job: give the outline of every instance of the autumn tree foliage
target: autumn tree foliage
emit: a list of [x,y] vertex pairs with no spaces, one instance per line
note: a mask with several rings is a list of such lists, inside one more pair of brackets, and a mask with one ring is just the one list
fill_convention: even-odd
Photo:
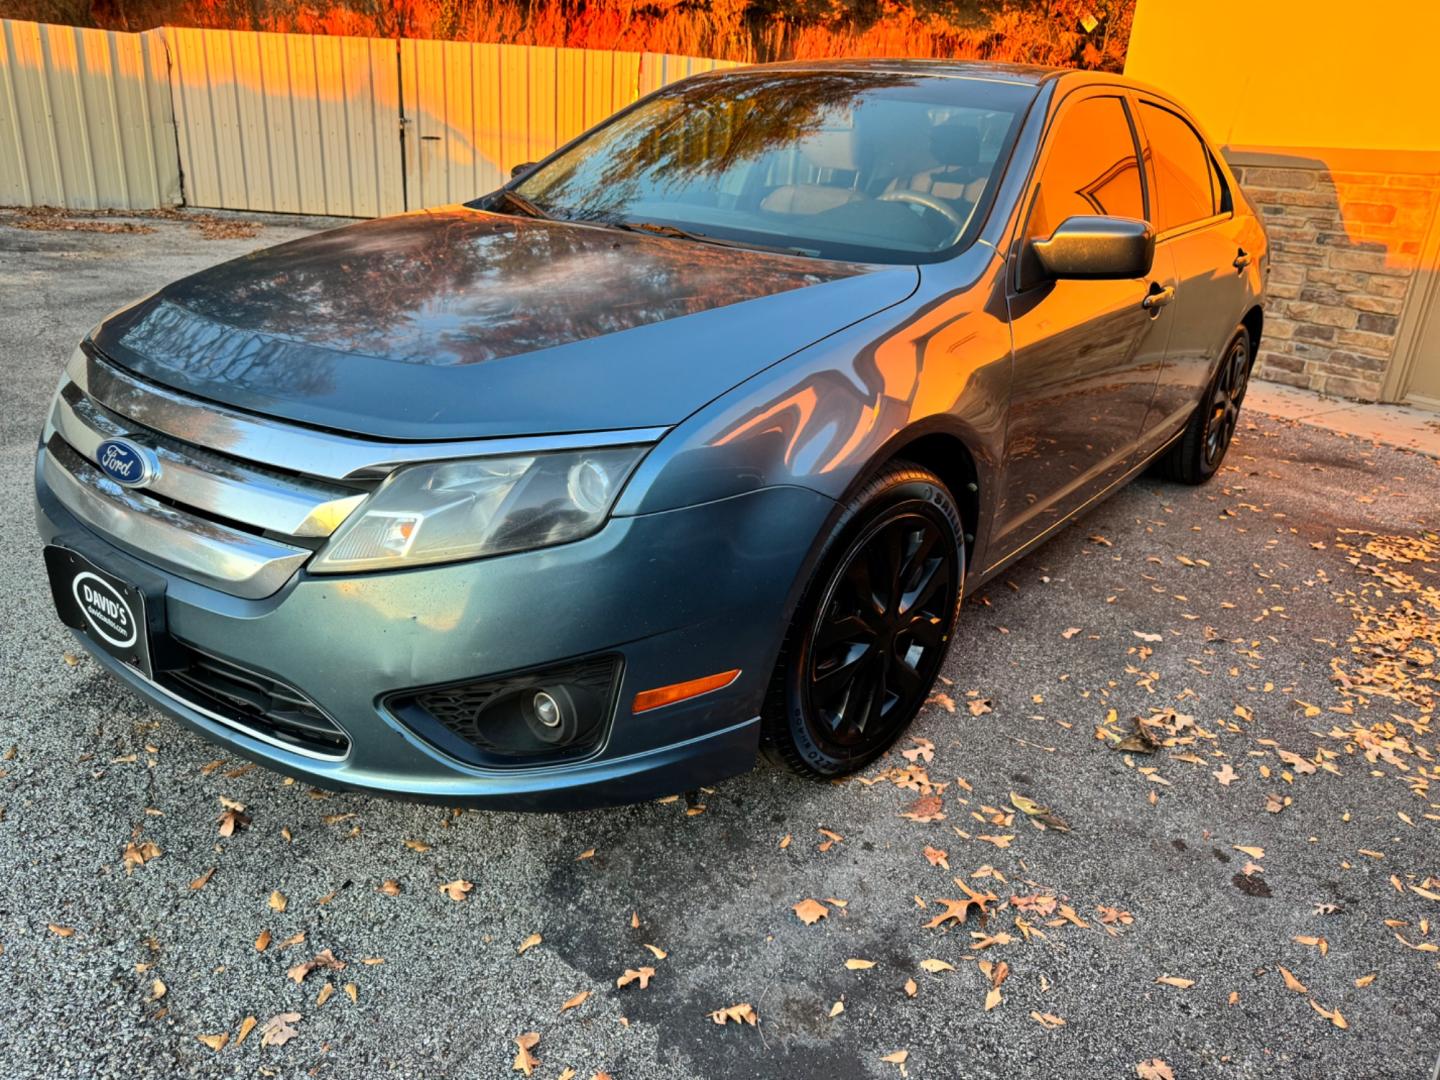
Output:
[[0,0],[0,16],[138,31],[161,24],[386,37],[417,37],[612,50],[653,51],[716,57],[749,62],[843,56],[903,56],[969,58],[1118,70],[1122,66],[1136,0]]

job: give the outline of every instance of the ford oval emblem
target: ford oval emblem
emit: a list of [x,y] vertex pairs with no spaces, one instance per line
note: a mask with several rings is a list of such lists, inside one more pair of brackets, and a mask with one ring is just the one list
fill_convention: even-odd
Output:
[[152,452],[126,439],[116,439],[104,440],[96,449],[95,458],[100,469],[113,480],[126,487],[140,487],[151,481],[158,472],[158,461]]

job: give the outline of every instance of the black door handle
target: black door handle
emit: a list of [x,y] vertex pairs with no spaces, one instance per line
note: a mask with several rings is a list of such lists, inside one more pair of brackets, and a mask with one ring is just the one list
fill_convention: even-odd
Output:
[[1252,258],[1243,248],[1237,250],[1237,255],[1231,265],[1239,271],[1242,271],[1251,264]]

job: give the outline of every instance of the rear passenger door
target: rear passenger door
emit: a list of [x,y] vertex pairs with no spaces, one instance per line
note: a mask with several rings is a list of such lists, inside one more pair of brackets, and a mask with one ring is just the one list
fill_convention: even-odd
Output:
[[1152,195],[1150,219],[1157,233],[1157,262],[1163,253],[1171,261],[1176,281],[1173,318],[1166,357],[1146,423],[1145,449],[1153,449],[1179,429],[1193,411],[1209,381],[1217,361],[1244,312],[1246,297],[1245,270],[1256,253],[1244,250],[1244,225],[1235,217],[1233,197],[1208,145],[1184,116],[1165,100],[1137,93],[1135,110],[1144,142],[1144,154]]

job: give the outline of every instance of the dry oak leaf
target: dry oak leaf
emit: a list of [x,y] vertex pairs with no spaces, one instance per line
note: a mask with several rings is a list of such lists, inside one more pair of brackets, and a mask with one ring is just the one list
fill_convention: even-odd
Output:
[[726,1008],[719,1009],[709,1014],[714,1023],[723,1026],[728,1022],[745,1023],[754,1026],[758,1021],[758,1016],[752,1006],[747,1003],[739,1003]]
[[528,950],[540,944],[544,938],[538,933],[532,933],[525,938],[517,947],[517,955],[522,954]]
[[647,988],[650,980],[655,974],[655,968],[643,966],[637,969],[627,969],[616,981],[616,987],[623,987],[638,980],[639,986],[642,990]]
[[1236,780],[1239,779],[1239,775],[1229,763],[1225,763],[1219,770],[1212,772],[1219,783],[1223,786],[1228,786]]
[[237,1046],[244,1042],[258,1024],[257,1018],[252,1015],[247,1015],[244,1019],[241,1024],[235,1041]]
[[230,1039],[228,1032],[223,1032],[215,1035],[198,1035],[197,1039],[212,1050],[218,1052],[224,1048],[228,1043]]
[[158,846],[152,841],[145,841],[137,845],[132,840],[126,847],[123,853],[123,863],[127,871],[144,864],[152,859],[159,857],[162,853]]
[[931,794],[917,797],[910,805],[907,810],[901,813],[900,817],[919,823],[930,823],[942,820],[946,817],[943,811],[943,799],[938,795]]
[[1012,791],[1010,795],[1010,801],[1012,805],[1026,815],[1033,818],[1042,825],[1064,832],[1071,831],[1068,823],[1054,813],[1052,809],[1024,796]]
[[541,1039],[539,1032],[530,1032],[521,1035],[514,1040],[518,1048],[512,1066],[512,1071],[519,1071],[529,1077],[541,1062],[531,1052]]
[[1175,1080],[1174,1074],[1170,1066],[1161,1059],[1156,1058],[1144,1062],[1138,1063],[1135,1067],[1137,1080]]
[[237,804],[236,806],[226,809],[219,818],[219,836],[227,838],[233,836],[235,832],[250,824],[251,818],[243,812],[244,807]]
[[792,906],[792,910],[799,919],[806,925],[812,925],[820,919],[828,916],[829,910],[825,905],[812,898],[807,898]]
[[1254,846],[1232,845],[1233,850],[1239,851],[1256,860],[1263,859],[1265,853],[1263,848],[1258,846]]
[[283,1045],[298,1034],[295,1024],[302,1018],[298,1012],[284,1012],[271,1017],[261,1026],[261,1046],[278,1046]]
[[584,1003],[590,995],[590,991],[586,990],[580,992],[567,1000],[562,1005],[560,1011],[564,1012],[577,1007]]
[[468,893],[474,888],[473,883],[463,879],[457,879],[438,887],[439,891],[455,902],[462,902],[466,900]]
[[394,897],[400,895],[402,888],[400,882],[396,879],[385,879],[377,890],[388,896]]
[[346,964],[335,957],[332,950],[328,948],[319,953],[311,960],[293,966],[287,970],[287,976],[298,985],[302,983],[311,971],[316,969],[335,970],[343,970]]
[[977,698],[966,701],[966,705],[971,715],[977,717],[992,712],[992,703],[990,699]]
[[1282,965],[1278,969],[1284,981],[1287,988],[1297,993],[1304,994],[1308,992],[1307,987],[1286,968]]
[[954,966],[946,961],[934,958],[929,958],[921,961],[919,966],[925,971],[933,974],[937,974],[941,972],[954,970]]
[[1029,1017],[1047,1029],[1052,1030],[1065,1025],[1066,1021],[1062,1018],[1050,1013],[1042,1013],[1032,1010]]
[[889,1063],[902,1067],[908,1058],[908,1050],[899,1050],[882,1056],[880,1060]]
[[978,908],[982,924],[988,916],[987,904],[999,900],[994,893],[982,893],[972,888],[957,876],[953,881],[967,894],[964,899],[949,899],[939,898],[936,902],[945,906],[946,910],[925,924],[925,928],[937,928],[952,920],[958,925],[965,923],[972,907]]
[[1338,1007],[1332,1010],[1327,1009],[1319,1004],[1311,997],[1309,1003],[1314,1011],[1331,1022],[1337,1028],[1345,1030],[1349,1027],[1348,1021],[1342,1015]]
[[947,852],[927,845],[923,850],[923,855],[932,866],[939,866],[946,870],[950,869]]
[[996,986],[987,991],[984,1005],[985,1011],[990,1011],[1002,1003],[1003,999],[1000,991]]

